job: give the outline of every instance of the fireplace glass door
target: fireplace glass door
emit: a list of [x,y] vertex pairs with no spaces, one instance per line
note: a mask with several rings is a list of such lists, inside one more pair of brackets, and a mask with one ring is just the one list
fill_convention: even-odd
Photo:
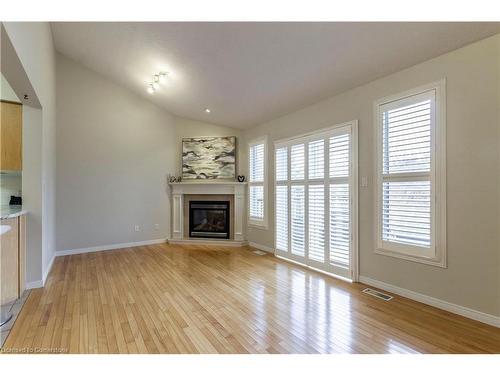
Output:
[[197,238],[217,238],[228,239],[230,238],[229,217],[229,211],[230,205],[229,201],[189,201],[189,236]]

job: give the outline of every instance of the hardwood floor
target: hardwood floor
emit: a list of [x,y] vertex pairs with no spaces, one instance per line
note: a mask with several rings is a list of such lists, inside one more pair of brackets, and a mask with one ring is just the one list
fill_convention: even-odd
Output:
[[212,248],[203,246],[169,245],[164,244],[69,256],[57,257],[45,288],[32,291],[3,348],[5,352],[28,351],[56,351],[76,353],[483,353],[500,352],[500,329],[493,327],[397,296],[389,303],[361,293],[364,285],[347,283],[278,259],[270,255],[258,256],[247,248]]

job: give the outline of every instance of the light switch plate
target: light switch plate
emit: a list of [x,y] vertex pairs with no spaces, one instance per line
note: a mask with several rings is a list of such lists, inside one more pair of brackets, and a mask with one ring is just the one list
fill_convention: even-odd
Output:
[[368,187],[368,177],[364,176],[362,176],[361,179],[361,187]]

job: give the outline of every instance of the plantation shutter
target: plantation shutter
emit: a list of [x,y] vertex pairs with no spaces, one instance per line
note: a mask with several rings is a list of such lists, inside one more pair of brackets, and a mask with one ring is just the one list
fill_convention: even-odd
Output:
[[284,185],[276,186],[276,248],[285,251],[288,249],[288,186]]
[[304,179],[305,169],[305,146],[302,142],[302,144],[293,145],[291,148],[291,180],[300,180]]
[[292,185],[291,188],[291,251],[293,255],[305,256],[305,190],[303,185]]
[[331,263],[341,265],[349,265],[350,231],[349,225],[350,223],[350,214],[349,203],[350,199],[349,194],[349,184],[330,184],[330,259]]
[[413,98],[406,98],[382,108],[382,203],[381,222],[382,240],[406,245],[430,248],[431,244],[431,183],[430,179],[431,163],[431,123],[433,119],[433,98],[417,96]]
[[277,184],[284,184],[282,185],[277,185],[275,191],[275,239],[276,249],[284,251],[288,251],[289,239],[288,237],[289,233],[288,223],[289,213],[289,205],[288,201],[289,195],[288,185],[286,183],[288,179],[288,148],[286,147],[276,148],[275,155],[275,175]]
[[[325,250],[325,211],[324,184],[322,180],[320,185],[309,185],[308,196],[308,230],[309,240],[308,242],[309,258],[320,262],[324,262]],[[325,139],[321,139],[308,142],[308,180],[324,179],[324,174],[325,154],[324,149]],[[310,183],[319,183],[319,181]]]
[[264,187],[256,185],[254,186],[250,186],[250,198],[249,196],[250,204],[250,218],[264,218]]
[[278,148],[276,151],[276,156],[275,160],[276,166],[276,181],[283,181],[287,180],[288,176],[288,158],[287,149],[288,148],[284,147],[282,148]]
[[265,144],[263,140],[262,142],[251,144],[249,148],[249,215],[250,223],[254,224],[263,222],[265,217],[265,170]]
[[330,156],[329,154],[330,163],[329,167],[330,178],[343,177],[347,177],[349,174],[349,134],[344,134],[330,138],[329,150]]
[[352,142],[354,127],[352,122],[331,129],[297,138],[276,143],[275,154],[275,242],[276,254],[311,267],[346,278],[352,278],[352,251],[354,241],[352,216],[353,205],[352,200],[356,190],[353,186],[352,159],[353,155]]
[[330,263],[338,265],[348,265],[350,254],[350,195],[348,179],[350,168],[350,134],[342,134],[334,136],[329,139],[329,155],[330,163],[329,167],[330,181],[330,239]]
[[264,178],[264,144],[258,144],[250,147],[250,182],[263,182]]
[[325,232],[324,228],[325,224],[324,190],[324,185],[309,185],[308,204],[308,212],[309,218],[308,222],[309,228],[309,258],[317,261],[324,262],[325,240]]
[[392,109],[383,112],[383,174],[418,172],[430,172],[430,166],[431,111],[431,100],[426,100],[421,102]]
[[322,179],[324,176],[324,139],[313,141],[308,143],[308,179]]

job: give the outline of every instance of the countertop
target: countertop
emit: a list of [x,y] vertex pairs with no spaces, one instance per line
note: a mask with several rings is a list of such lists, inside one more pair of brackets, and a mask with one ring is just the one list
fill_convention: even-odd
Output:
[[27,214],[27,211],[23,209],[23,206],[19,205],[7,205],[3,206],[0,206],[0,219],[7,219],[16,217]]

